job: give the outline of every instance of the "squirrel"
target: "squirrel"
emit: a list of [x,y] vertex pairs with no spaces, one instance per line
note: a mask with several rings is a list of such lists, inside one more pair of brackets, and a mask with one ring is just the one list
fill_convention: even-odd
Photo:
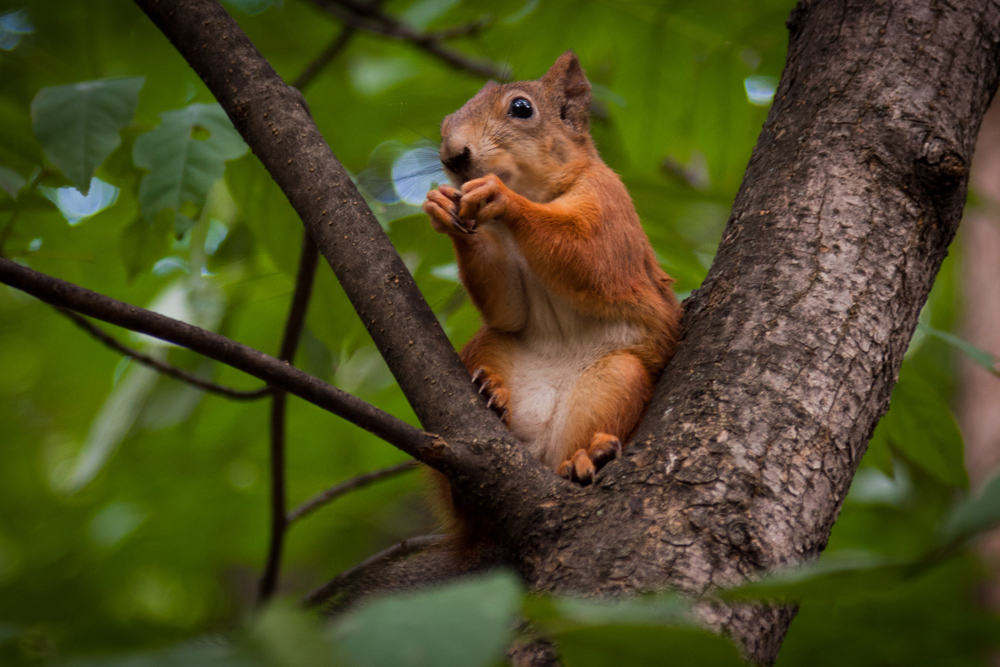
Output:
[[[671,287],[673,281],[658,264],[624,183],[601,159],[588,127],[591,86],[575,54],[568,50],[540,79],[501,84],[490,81],[458,111],[444,118],[441,128],[440,160],[451,183],[430,191],[422,205],[436,231],[451,237],[461,279],[484,324],[459,353],[472,378],[509,430],[537,459],[563,477],[583,485],[592,482],[598,470],[618,456],[638,424],[653,393],[655,383],[678,340],[681,309]],[[461,533],[464,522],[460,499],[451,500]]]

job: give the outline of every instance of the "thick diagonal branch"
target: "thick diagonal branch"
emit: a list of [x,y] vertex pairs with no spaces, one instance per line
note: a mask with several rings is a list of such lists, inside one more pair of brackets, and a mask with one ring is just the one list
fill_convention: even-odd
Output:
[[518,523],[523,522],[529,505],[537,507],[539,498],[567,488],[522,449],[475,392],[464,367],[390,241],[299,101],[222,7],[213,0],[136,0],[204,81],[295,208],[324,258],[328,261],[379,350],[424,427],[440,435],[451,446],[440,448],[434,466],[447,474],[455,486],[492,509]]

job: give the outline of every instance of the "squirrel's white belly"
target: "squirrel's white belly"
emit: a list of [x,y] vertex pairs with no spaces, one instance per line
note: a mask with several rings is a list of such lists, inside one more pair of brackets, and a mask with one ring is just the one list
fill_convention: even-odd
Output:
[[528,315],[526,325],[518,335],[507,382],[510,398],[512,432],[543,464],[555,468],[562,460],[571,396],[576,385],[587,370],[608,353],[638,343],[641,336],[640,330],[632,323],[591,317],[581,314],[565,299],[552,293],[527,270],[524,275]]
[[508,381],[508,388],[510,392],[511,431],[543,464],[555,468],[561,461],[570,399],[573,389],[588,367],[601,358],[599,353],[590,354],[574,353],[567,349],[560,350],[555,347],[527,345],[516,349]]

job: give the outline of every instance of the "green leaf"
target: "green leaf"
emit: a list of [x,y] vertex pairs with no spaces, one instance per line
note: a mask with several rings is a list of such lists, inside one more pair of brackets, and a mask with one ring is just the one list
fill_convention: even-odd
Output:
[[1000,376],[1000,360],[992,354],[955,335],[921,323],[917,325],[919,330],[926,334],[940,339],[952,345],[964,353],[975,363],[995,375]]
[[699,628],[632,625],[581,627],[556,635],[557,650],[565,667],[645,667],[662,664],[705,667],[746,665],[733,643],[729,639]]
[[333,649],[323,636],[316,616],[282,603],[270,605],[249,624],[246,641],[253,653],[265,658],[267,664],[276,667],[332,667],[338,663],[335,658]]
[[175,213],[174,220],[173,231],[175,238],[180,239],[191,229],[194,227],[197,221],[181,213]]
[[119,249],[120,254],[125,267],[128,280],[132,280],[143,271],[151,268],[159,259],[169,253],[169,241],[168,236],[157,222],[149,223],[139,215],[122,233]]
[[141,181],[139,195],[142,211],[147,220],[152,220],[162,211],[170,209],[180,214],[182,205],[189,202],[198,207],[203,205],[210,189],[224,174],[226,161],[238,158],[247,153],[247,147],[218,104],[193,104],[182,109],[161,113],[161,125],[137,138],[133,151],[133,159],[138,167],[150,170]]
[[96,170],[121,143],[120,131],[131,122],[136,110],[139,92],[144,82],[144,77],[121,78],[97,80],[41,89],[32,102],[31,107],[34,133],[43,147],[48,158],[55,163],[82,193],[87,193]]
[[511,638],[514,618],[521,604],[521,585],[513,574],[502,572],[466,580],[429,590],[379,599],[340,620],[334,628],[334,636],[346,657],[358,667],[484,667],[500,660]]
[[690,613],[690,604],[676,594],[657,594],[628,599],[607,601],[562,597],[530,597],[525,603],[525,614],[549,636],[555,639],[560,656],[567,667],[617,665],[636,667],[664,663],[664,656],[670,656],[669,665],[742,665],[738,652],[730,640],[699,627]]
[[20,190],[23,188],[27,180],[17,172],[6,167],[0,166],[0,188],[4,191],[12,198],[16,199]]
[[937,540],[943,549],[957,546],[974,536],[1000,524],[1000,475],[997,475],[986,484],[978,495],[968,498],[946,517],[938,533]]
[[693,625],[689,603],[678,595],[666,593],[619,600],[597,600],[568,597],[530,597],[525,603],[525,613],[534,622],[552,631],[557,631],[581,625]]
[[968,478],[964,461],[964,444],[961,432],[946,402],[942,399],[933,385],[922,378],[916,369],[908,362],[904,362],[900,371],[898,383],[893,392],[889,410],[883,419],[885,434],[892,447],[906,458],[946,484],[964,488],[968,487]]
[[806,600],[818,600],[829,601],[850,599],[880,591],[886,591],[897,585],[909,571],[915,561],[902,561],[863,551],[842,551],[826,554],[816,562],[778,572],[763,579],[722,593],[725,600],[757,600],[782,603],[796,603]]
[[296,213],[280,189],[256,158],[252,156],[229,165],[226,175],[226,182],[239,210],[239,218],[251,231],[254,237],[278,269],[291,276],[296,275],[301,247],[302,225]]

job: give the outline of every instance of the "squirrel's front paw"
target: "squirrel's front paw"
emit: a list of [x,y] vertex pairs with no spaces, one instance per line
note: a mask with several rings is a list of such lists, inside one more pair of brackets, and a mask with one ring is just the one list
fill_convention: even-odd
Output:
[[441,185],[437,189],[429,191],[422,207],[425,213],[429,215],[432,225],[437,232],[452,235],[460,234],[466,235],[475,233],[475,220],[467,221],[461,219],[458,214],[461,192],[455,188],[448,185]]
[[461,198],[459,202],[459,217],[464,220],[474,219],[481,223],[491,220],[503,218],[507,215],[512,193],[495,174],[488,174],[484,177],[468,181],[461,187]]
[[501,419],[506,427],[510,427],[510,417],[509,404],[510,398],[508,389],[504,385],[499,376],[480,366],[472,374],[472,382],[477,385],[480,394],[484,394],[487,398],[487,407],[491,408]]

